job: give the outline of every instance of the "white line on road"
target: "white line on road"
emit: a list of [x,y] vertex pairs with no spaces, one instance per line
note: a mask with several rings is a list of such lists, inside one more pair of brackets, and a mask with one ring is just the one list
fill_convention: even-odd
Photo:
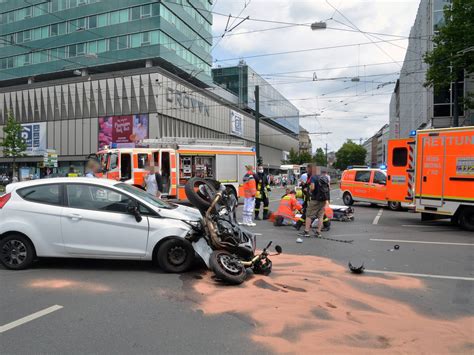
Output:
[[435,225],[401,225],[404,227],[414,227],[419,228],[434,227],[439,227]]
[[370,239],[370,241],[390,242],[409,243],[428,244],[447,245],[468,246],[474,246],[474,243],[465,243],[445,242],[436,242],[426,241],[406,240],[386,239],[379,239],[373,238],[375,239]]
[[466,277],[450,276],[443,275],[423,274],[415,273],[397,272],[393,271],[373,270],[364,270],[364,272],[378,274],[389,274],[407,276],[420,277],[425,278],[446,279],[457,280],[474,281],[474,278],[470,277]]
[[382,207],[377,214],[373,221],[373,225],[377,225],[381,216],[382,216],[383,211]]
[[41,317],[58,310],[63,308],[64,307],[59,305],[55,305],[34,313],[17,320],[7,324],[0,326],[0,334],[7,331],[26,323]]

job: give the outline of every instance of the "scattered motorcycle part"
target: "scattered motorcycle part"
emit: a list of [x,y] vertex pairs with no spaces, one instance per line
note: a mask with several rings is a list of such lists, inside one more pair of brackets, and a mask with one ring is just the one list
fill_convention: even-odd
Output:
[[363,263],[359,266],[355,266],[350,263],[352,262],[349,262],[348,265],[349,268],[352,273],[359,274],[363,273],[363,272],[365,268]]
[[296,243],[303,243],[303,239],[301,238],[297,238],[296,241]]
[[242,264],[239,259],[230,253],[224,250],[217,250],[212,253],[210,257],[210,268],[215,274],[218,279],[229,284],[237,285],[243,283],[246,278],[246,269]]
[[267,276],[271,273],[272,269],[272,262],[270,259],[266,258],[264,259],[262,259],[255,263],[255,264],[252,269],[255,274],[262,274],[266,276]]
[[398,245],[394,245],[394,249],[397,250],[401,247]]
[[321,236],[316,238],[321,239],[333,241],[343,243],[351,243],[355,240],[349,240],[337,239],[326,237]]
[[282,252],[282,247],[280,245],[276,245],[275,248],[275,249],[278,254],[281,254]]

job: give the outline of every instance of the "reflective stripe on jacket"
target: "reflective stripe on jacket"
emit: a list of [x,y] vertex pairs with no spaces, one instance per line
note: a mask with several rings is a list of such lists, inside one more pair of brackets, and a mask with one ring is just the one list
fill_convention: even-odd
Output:
[[300,211],[302,207],[297,200],[294,195],[290,194],[292,195],[286,195],[281,199],[280,204],[277,211],[275,215],[290,219],[297,221],[298,219],[295,215],[294,211],[296,210]]
[[243,180],[244,197],[247,198],[255,197],[256,193],[256,182],[252,172],[250,171],[249,171],[244,175]]

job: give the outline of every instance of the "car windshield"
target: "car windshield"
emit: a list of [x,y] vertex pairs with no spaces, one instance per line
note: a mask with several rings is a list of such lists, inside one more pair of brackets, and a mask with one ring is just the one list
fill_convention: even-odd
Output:
[[124,183],[119,183],[114,186],[129,193],[137,197],[158,208],[162,208],[171,209],[176,208],[176,206],[167,202],[157,198],[138,188]]

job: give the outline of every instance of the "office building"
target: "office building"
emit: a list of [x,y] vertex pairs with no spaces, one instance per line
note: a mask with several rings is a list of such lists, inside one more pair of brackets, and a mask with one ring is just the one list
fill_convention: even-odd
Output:
[[[9,111],[22,123],[28,146],[28,155],[17,160],[24,169],[29,168],[31,173],[37,173],[45,151],[58,152],[59,158],[58,174],[63,174],[71,164],[81,172],[87,155],[95,152],[105,145],[135,146],[143,139],[164,137],[183,138],[238,139],[248,146],[255,146],[255,122],[252,114],[238,107],[235,96],[213,85],[211,79],[211,36],[212,14],[208,11],[212,3],[207,0],[172,1],[132,0],[76,0],[28,1],[33,5],[13,0],[0,1],[0,36],[3,42],[0,59],[0,140]],[[272,166],[279,166],[287,151],[298,148],[298,139],[285,128],[272,122],[261,122],[261,153],[266,163]],[[121,123],[129,125],[131,134],[118,140],[118,132],[112,131]],[[0,171],[9,168],[12,159],[0,156]]]
[[[411,130],[433,127],[438,128],[450,127],[453,123],[453,103],[452,88],[439,89],[435,94],[433,89],[424,87],[426,73],[428,66],[423,60],[424,53],[433,50],[433,43],[430,39],[444,22],[443,7],[451,4],[451,0],[421,0],[415,21],[411,29],[407,50],[397,83],[391,98],[390,107],[390,138],[399,138],[408,137]],[[466,74],[466,77],[458,83],[459,98],[474,91],[474,80]],[[474,112],[465,110],[460,105],[459,116],[459,125],[474,125]]]

